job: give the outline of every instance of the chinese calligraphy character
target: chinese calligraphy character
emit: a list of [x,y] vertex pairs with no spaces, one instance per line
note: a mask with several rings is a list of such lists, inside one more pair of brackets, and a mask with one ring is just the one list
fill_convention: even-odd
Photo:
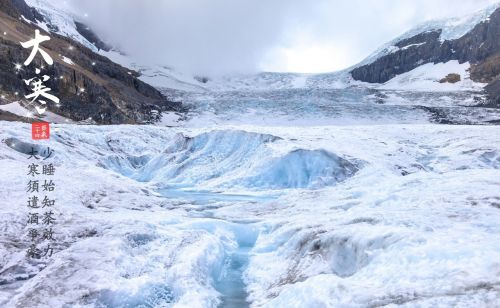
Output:
[[51,157],[54,152],[54,150],[49,147],[41,153],[44,158],[43,160],[45,160]]
[[[45,107],[34,106],[39,114],[43,114],[47,109],[46,105],[46,101],[37,98],[41,96],[54,102],[59,104],[59,98],[53,95],[48,93],[52,89],[42,84],[50,79],[50,77],[46,75],[43,75],[42,78],[35,77],[30,79],[24,80],[25,84],[29,86],[31,85],[33,93],[25,96],[28,99],[32,99],[30,105],[36,101]],[[38,73],[41,71],[38,68],[36,71]]]
[[50,243],[45,250],[44,256],[48,256],[47,255],[50,257],[51,257],[53,253],[53,249],[50,245]]
[[55,202],[55,200],[51,200],[46,196],[45,196],[42,202],[42,208],[54,206]]
[[55,220],[56,220],[52,211],[48,211],[50,212],[45,212],[44,215],[43,220],[42,218],[43,223],[47,225],[54,224]]
[[37,157],[38,151],[37,151],[32,147],[31,146],[31,151],[27,154],[31,155],[27,158],[29,159],[34,158],[38,160],[39,158]]
[[38,203],[39,198],[36,196],[34,196],[28,199],[28,207],[33,208],[39,208]]
[[28,193],[33,192],[39,192],[39,181],[37,180],[30,180],[27,186],[27,191]]
[[55,173],[55,169],[53,165],[54,164],[50,164],[46,165],[43,165],[42,168],[42,174],[47,175],[54,175]]
[[51,180],[49,181],[45,180],[43,186],[42,184],[43,190],[44,191],[54,191],[55,187],[55,183]]
[[27,256],[31,258],[40,258],[41,252],[41,250],[37,248],[35,244],[32,244],[28,250],[27,252]]
[[29,213],[28,222],[28,224],[38,224],[39,222],[39,218],[38,213]]
[[42,238],[45,240],[54,240],[53,236],[53,232],[52,228],[48,228],[50,229],[46,229],[43,231]]
[[39,235],[38,230],[34,229],[29,229],[28,235],[31,239],[31,241],[34,241]]
[[28,174],[29,175],[36,176],[34,175],[39,175],[38,169],[39,165],[32,163],[32,164],[28,166],[29,171]]
[[53,64],[53,60],[47,52],[40,48],[40,45],[42,42],[50,40],[50,37],[47,36],[41,35],[39,29],[35,30],[35,38],[26,42],[21,42],[21,46],[24,48],[28,48],[33,47],[30,55],[26,61],[24,63],[25,66],[28,66],[32,61],[39,51],[45,61],[48,65],[52,65]]

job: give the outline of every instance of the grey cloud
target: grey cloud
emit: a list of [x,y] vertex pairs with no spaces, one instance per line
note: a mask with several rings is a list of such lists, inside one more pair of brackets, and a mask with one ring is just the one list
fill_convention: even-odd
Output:
[[382,44],[419,23],[431,19],[460,15],[480,8],[495,1],[487,0],[328,0],[187,0],[71,0],[72,4],[79,12],[88,14],[87,21],[102,36],[142,62],[166,64],[195,73],[214,74],[232,72],[255,71],[264,58],[274,49],[281,47],[294,48],[296,33],[307,34],[310,42],[331,42],[350,55],[343,67],[349,66],[362,59]]

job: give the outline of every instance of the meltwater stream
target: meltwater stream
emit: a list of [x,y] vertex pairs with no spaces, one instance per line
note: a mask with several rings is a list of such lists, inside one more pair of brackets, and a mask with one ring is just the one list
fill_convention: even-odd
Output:
[[313,190],[337,184],[355,175],[364,164],[360,160],[350,157],[344,157],[323,149],[294,148],[284,152],[274,150],[272,145],[283,140],[276,136],[238,130],[207,131],[195,136],[187,136],[181,133],[175,134],[158,154],[137,157],[123,154],[119,151],[101,161],[102,166],[140,182],[149,183],[150,187],[177,206],[185,209],[190,219],[181,228],[192,231],[204,231],[214,238],[222,248],[222,255],[218,256],[221,265],[214,267],[211,276],[211,287],[219,293],[220,307],[246,307],[250,305],[244,277],[251,253],[259,235],[260,222],[247,222],[244,217],[227,218],[224,208],[252,204],[260,205],[272,202],[291,189],[300,189]]
[[227,261],[227,266],[225,270],[221,275],[215,285],[215,288],[223,295],[221,304],[219,307],[223,308],[238,307],[248,307],[249,303],[246,301],[247,293],[245,289],[246,286],[243,280],[243,274],[248,262],[249,256],[249,252],[252,248],[252,246],[241,246],[231,254]]
[[211,222],[205,222],[199,226],[194,224],[193,228],[201,228],[209,232],[214,233],[217,228],[227,228],[233,233],[238,247],[232,247],[226,251],[226,256],[223,262],[223,266],[219,272],[214,274],[213,279],[214,283],[213,287],[221,294],[220,298],[221,302],[218,307],[223,308],[241,308],[249,307],[250,303],[246,300],[248,295],[243,276],[249,261],[250,253],[255,244],[257,236],[257,229],[254,222],[249,223],[244,221],[235,222],[216,217],[212,211],[214,204],[228,204],[233,205],[239,203],[264,203],[276,199],[276,196],[271,196],[235,194],[225,194],[207,191],[196,191],[173,189],[163,189],[159,191],[164,197],[171,199],[182,200],[188,204],[195,205],[198,209],[193,218],[209,219]]

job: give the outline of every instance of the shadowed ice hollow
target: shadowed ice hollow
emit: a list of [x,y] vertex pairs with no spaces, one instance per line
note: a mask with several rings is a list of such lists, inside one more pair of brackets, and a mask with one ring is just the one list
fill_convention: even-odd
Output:
[[269,144],[280,141],[280,138],[271,135],[255,133],[237,130],[225,130],[203,133],[193,137],[188,137],[181,134],[177,134],[162,153],[150,159],[146,156],[138,157],[131,157],[111,156],[106,158],[102,165],[110,169],[143,182],[152,181],[164,186],[186,188],[203,185],[214,188],[221,187],[227,188],[242,187],[256,190],[267,189],[303,188],[312,189],[333,185],[354,175],[358,170],[357,162],[352,162],[335,154],[322,149],[315,150],[297,149],[282,153],[274,153]]

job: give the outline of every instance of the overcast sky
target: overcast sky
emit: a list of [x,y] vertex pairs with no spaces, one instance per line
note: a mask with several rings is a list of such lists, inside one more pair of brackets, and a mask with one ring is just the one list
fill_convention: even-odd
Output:
[[143,62],[169,64],[181,70],[204,74],[216,74],[234,72],[273,71],[304,72],[328,72],[346,68],[360,61],[383,44],[416,25],[427,20],[457,16],[474,12],[499,0],[139,0],[68,0],[69,4],[74,7],[82,18],[96,30],[100,35]]

